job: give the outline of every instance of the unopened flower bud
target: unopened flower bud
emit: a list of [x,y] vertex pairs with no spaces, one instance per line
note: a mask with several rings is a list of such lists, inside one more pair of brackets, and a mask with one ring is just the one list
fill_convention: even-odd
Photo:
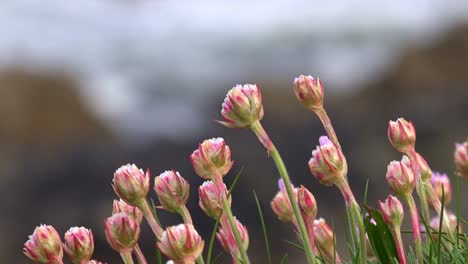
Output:
[[204,242],[195,229],[192,224],[179,224],[181,225],[167,227],[163,234],[162,234],[160,242],[157,243],[158,247],[162,253],[170,259],[174,261],[175,264],[186,264],[193,263],[199,257],[203,250]]
[[195,171],[201,178],[206,179],[212,180],[218,175],[223,176],[227,174],[230,170],[233,164],[233,161],[231,161],[231,154],[229,146],[225,144],[224,139],[222,138],[213,138],[211,139],[205,140],[200,144],[198,149],[194,151],[191,155],[191,161]]
[[189,191],[190,187],[188,183],[185,179],[181,177],[179,173],[175,171],[166,171],[161,174],[155,178],[154,185],[154,189],[161,205],[164,209],[170,212],[178,212],[186,203],[188,199],[189,195]]
[[248,128],[254,123],[261,120],[264,114],[261,92],[257,85],[248,84],[244,85],[238,85],[232,88],[228,93],[222,105],[221,114],[225,120],[219,122],[227,127],[236,128]]
[[105,220],[105,232],[107,240],[111,247],[116,251],[120,253],[124,253],[131,252],[136,245],[140,235],[140,226],[138,222],[133,218],[124,213],[118,213],[113,215]]
[[91,259],[94,249],[94,240],[92,231],[83,227],[72,227],[65,233],[64,240],[65,242],[63,246],[65,253],[69,256],[73,263],[78,264],[88,261]]
[[[415,187],[414,175],[410,167],[407,166],[404,161],[392,161],[387,168],[386,179],[389,186],[392,191],[399,195],[404,195],[411,194]],[[407,160],[406,156],[404,156],[403,160]]]
[[[444,218],[448,218],[449,229],[448,231],[444,224],[442,226],[441,232],[448,232],[455,233],[457,225],[457,220],[456,215],[448,211],[447,210],[446,215],[444,213]],[[438,238],[438,233],[440,226],[440,216],[436,216],[430,219],[430,227],[434,230],[431,230],[433,237],[437,242]],[[462,226],[460,223],[459,228],[459,233],[462,233]]]
[[[199,205],[206,215],[214,219],[218,219],[218,218],[223,210],[223,206],[222,201],[223,197],[228,193],[227,189],[224,183],[222,185],[222,189],[216,184],[212,181],[205,181],[199,188],[198,193],[199,191]],[[228,199],[228,204],[231,205],[231,195]]]
[[405,154],[414,150],[414,147],[416,139],[416,133],[414,125],[410,122],[407,121],[403,118],[399,118],[395,121],[389,121],[388,126],[388,138],[392,146],[400,152]]
[[108,263],[98,261],[96,260],[91,260],[86,263],[88,264],[106,264]]
[[312,111],[314,111],[323,107],[323,103],[324,93],[322,83],[318,77],[316,81],[312,76],[309,76],[300,75],[299,77],[295,78],[294,83],[294,91],[297,98],[304,107]]
[[30,236],[28,241],[24,244],[23,253],[29,258],[34,261],[39,263],[56,264],[62,264],[63,252],[61,240],[59,235],[55,229],[51,226],[47,225],[41,225],[35,229],[34,233]]
[[335,253],[336,253],[336,262],[340,264],[341,260],[335,250],[334,235],[333,231],[323,218],[319,218],[313,222],[313,226],[314,238],[317,246],[320,250],[319,251],[325,259],[327,263],[329,262],[333,262]]
[[416,153],[415,156],[415,162],[419,169],[420,177],[421,181],[428,183],[431,179],[432,175],[432,171],[429,166],[425,159],[418,153]]
[[297,195],[298,197],[298,205],[299,203],[301,213],[304,218],[305,222],[310,222],[316,217],[317,213],[317,206],[316,201],[314,196],[306,187],[302,186],[298,189]]
[[[292,206],[289,200],[284,183],[282,179],[281,178],[278,182],[279,191],[278,192],[275,196],[271,202],[271,206],[273,211],[277,216],[280,221],[287,223],[293,222],[294,223],[296,221]],[[297,193],[298,189],[293,186],[292,187],[297,200]]]
[[319,140],[320,144],[312,153],[312,157],[309,162],[309,166],[310,170],[315,177],[323,184],[327,186],[330,186],[335,184],[342,180],[347,170],[347,164],[343,154],[340,149],[331,142],[327,136],[321,136]]
[[143,218],[143,214],[141,210],[138,208],[134,206],[128,204],[124,201],[121,199],[119,200],[114,200],[112,214],[116,214],[122,212],[133,218],[140,224],[141,224]]
[[460,176],[466,180],[468,180],[468,141],[463,142],[465,143],[459,143],[455,144],[455,147],[454,158],[457,170]]
[[[444,199],[444,205],[448,205],[450,203],[452,196],[452,192],[451,187],[450,180],[447,175],[448,174],[435,172],[432,174],[431,183],[432,187],[435,193],[439,200],[440,201],[442,201],[442,195]],[[429,204],[433,207],[435,206],[431,203]]]
[[[233,259],[233,263],[238,263],[238,260],[241,259],[241,249],[239,249],[231,229],[229,225],[222,225],[218,231],[216,235],[218,240],[226,252],[229,252]],[[239,234],[242,246],[247,251],[249,244],[249,236],[247,228],[238,220],[234,217],[235,222],[237,230]]]
[[403,207],[401,203],[397,197],[390,195],[389,195],[387,199],[383,202],[379,201],[379,206],[383,216],[384,220],[388,225],[396,227],[400,227],[404,216],[404,212]]
[[135,206],[142,202],[146,197],[149,190],[150,182],[149,183],[150,178],[149,171],[145,172],[133,164],[128,164],[119,168],[114,174],[113,183],[113,187],[116,194],[122,199],[126,202],[130,204]]

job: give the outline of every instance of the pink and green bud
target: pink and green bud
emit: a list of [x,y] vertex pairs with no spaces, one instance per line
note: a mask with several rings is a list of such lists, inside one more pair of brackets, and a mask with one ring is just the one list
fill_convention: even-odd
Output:
[[420,178],[422,182],[428,183],[431,179],[432,175],[432,171],[425,159],[418,153],[415,153],[415,158],[414,162],[415,162],[419,169]]
[[[233,233],[231,227],[227,224],[221,226],[216,235],[219,242],[223,248],[226,252],[230,253],[233,259],[233,263],[240,263],[239,261],[241,258],[241,251],[238,247]],[[249,245],[249,236],[247,228],[239,221],[234,217],[234,218],[241,242],[244,250],[247,250]]]
[[455,144],[455,147],[454,158],[458,174],[463,178],[468,181],[468,141],[463,142],[465,143],[459,143]]
[[[316,245],[319,249],[319,251],[327,263],[333,263],[334,259],[335,251],[334,233],[330,227],[323,218],[319,218],[313,222],[313,227],[314,237]],[[336,263],[340,263],[341,261],[337,253],[336,254]]]
[[83,227],[72,227],[65,233],[64,240],[63,248],[65,252],[70,258],[72,262],[76,264],[80,264],[85,263],[90,260],[94,251],[94,240],[92,231]]
[[341,150],[331,142],[327,136],[321,136],[319,140],[320,144],[312,153],[312,157],[309,162],[309,166],[310,170],[315,177],[323,184],[327,186],[331,186],[338,183],[343,180],[345,175],[347,171],[347,164],[343,154]]
[[395,121],[389,121],[388,126],[388,138],[392,146],[400,152],[405,154],[414,151],[414,149],[416,138],[416,133],[414,125],[410,122],[407,121],[403,118],[399,118]]
[[304,219],[304,221],[308,222],[312,222],[315,218],[317,214],[317,206],[315,198],[313,194],[305,187],[301,185],[297,192],[298,199],[298,203],[300,208],[301,213]]
[[178,172],[174,171],[166,171],[161,174],[155,178],[154,185],[154,189],[161,205],[164,209],[170,212],[179,212],[185,205],[188,199],[190,187],[188,183]]
[[170,259],[174,261],[175,264],[190,264],[194,263],[197,258],[201,255],[204,246],[204,242],[195,229],[192,224],[179,224],[181,225],[167,227],[163,234],[162,234],[160,242],[157,243],[158,247],[162,253]]
[[389,195],[387,199],[383,202],[379,201],[379,206],[383,216],[384,220],[389,226],[400,227],[404,216],[404,212],[402,204],[397,197],[391,196],[393,195]]
[[[227,195],[228,192],[225,183],[222,184],[222,189],[216,184],[212,181],[205,181],[199,188],[198,193],[199,191],[199,205],[206,215],[214,219],[218,219],[218,218],[223,210],[223,206],[222,201],[223,197]],[[231,195],[228,199],[228,204],[231,205]]]
[[[446,173],[442,173],[434,172],[431,179],[431,184],[435,194],[438,198],[439,201],[442,201],[442,195],[444,199],[444,205],[448,205],[450,203],[452,196],[452,192],[451,187],[450,180]],[[429,204],[433,207],[435,206],[431,203]]]
[[294,83],[294,91],[297,98],[302,105],[309,110],[314,111],[323,107],[323,103],[324,93],[322,83],[318,77],[316,81],[312,76],[309,76],[300,75],[299,77],[295,78]]
[[119,168],[114,174],[113,183],[113,187],[116,194],[122,199],[129,204],[135,206],[143,202],[149,190],[150,182],[150,178],[149,171],[145,172],[133,164],[128,164]]
[[389,164],[387,168],[386,179],[389,186],[391,190],[395,193],[399,195],[404,195],[411,194],[415,187],[415,182],[414,175],[411,169],[407,164],[408,160],[405,155],[401,161],[393,161]]
[[224,139],[222,138],[213,138],[211,139],[205,140],[200,144],[198,149],[194,151],[191,155],[191,161],[195,171],[201,178],[205,179],[212,180],[219,175],[222,176],[226,175],[230,170],[233,165],[233,161],[231,161],[231,154],[229,146],[225,144]]
[[[273,211],[277,216],[279,220],[286,223],[291,223],[289,222],[295,223],[296,219],[287,193],[286,190],[284,183],[282,179],[281,178],[278,182],[279,190],[271,202],[271,206]],[[297,195],[298,189],[293,187],[292,185],[296,198],[297,200]]]
[[136,220],[140,225],[141,223],[143,218],[143,214],[141,210],[138,208],[134,206],[128,204],[124,201],[121,199],[119,200],[114,200],[112,214],[123,213],[124,213]]
[[28,241],[24,244],[23,253],[29,258],[34,261],[38,263],[51,264],[62,264],[63,257],[63,253],[62,244],[60,237],[56,230],[52,226],[46,225],[41,225],[35,229],[34,233],[30,236]]
[[133,218],[124,213],[117,213],[106,219],[104,223],[105,225],[105,234],[108,242],[112,248],[116,251],[120,253],[125,253],[132,252],[138,241],[140,234],[140,226],[138,222]]
[[264,114],[261,92],[257,85],[247,84],[245,85],[238,85],[232,88],[228,93],[222,105],[221,115],[222,115],[225,121],[218,121],[225,126],[233,128],[249,128],[254,123],[261,120]]

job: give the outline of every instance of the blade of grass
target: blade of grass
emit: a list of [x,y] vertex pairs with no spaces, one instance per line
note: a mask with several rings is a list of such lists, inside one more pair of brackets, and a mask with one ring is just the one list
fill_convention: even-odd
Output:
[[213,263],[215,263],[216,264],[224,253],[225,252],[221,252],[214,258]]
[[[441,185],[442,188],[441,207],[439,222],[438,232],[437,251],[438,252],[437,257],[437,263],[440,264],[441,262],[441,243],[443,239],[443,237],[441,233],[442,231],[442,226],[444,214],[444,191],[444,187],[445,186]],[[447,232],[450,232],[450,230],[447,230]]]
[[281,264],[286,264],[287,263],[288,255],[289,254],[285,254],[282,259],[281,262]]
[[337,256],[336,251],[337,251],[336,246],[336,239],[335,235],[334,222],[334,218],[331,219],[332,225],[332,230],[333,238],[334,254],[333,259],[333,263],[336,264],[336,254]]
[[287,240],[283,240],[284,242],[302,251],[304,251],[304,247],[303,246],[291,241]]
[[268,237],[263,215],[261,207],[257,196],[254,190],[253,193],[257,207],[259,215],[262,228],[262,230],[264,238],[266,254],[268,263],[271,264],[272,264],[271,255]]

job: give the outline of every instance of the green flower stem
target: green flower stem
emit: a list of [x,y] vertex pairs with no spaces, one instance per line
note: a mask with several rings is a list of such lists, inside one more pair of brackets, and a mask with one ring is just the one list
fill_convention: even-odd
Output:
[[417,256],[418,262],[419,264],[423,264],[423,256],[421,243],[420,226],[418,213],[416,205],[414,199],[411,194],[407,194],[402,197],[406,200],[410,211],[411,220],[413,231],[413,235],[415,242]]
[[134,264],[132,257],[131,252],[120,253],[122,260],[123,260],[125,264]]
[[395,243],[399,259],[399,263],[402,264],[406,264],[407,262],[403,244],[401,236],[400,226],[395,226],[391,225],[390,228],[392,233],[395,240]]
[[[182,218],[185,224],[193,224],[192,218],[190,213],[187,208],[186,205],[183,205],[178,212],[178,213]],[[199,264],[203,264],[205,263],[203,257],[202,253],[197,259],[197,263]]]
[[323,107],[315,111],[316,114],[319,118],[322,123],[322,124],[326,131],[328,136],[332,142],[334,144],[339,147],[340,150],[341,148],[341,146],[338,139],[335,131],[331,123],[331,121],[327,113]]
[[163,232],[162,228],[156,220],[151,209],[150,208],[148,203],[146,199],[145,198],[142,202],[137,205],[137,206],[142,212],[147,222],[152,230],[158,241],[159,241]]
[[301,237],[304,244],[304,247],[308,261],[308,263],[316,263],[316,259],[312,249],[307,230],[299,209],[294,191],[292,187],[288,173],[279,153],[266,132],[259,121],[254,122],[251,127],[251,128],[256,135],[272,157],[276,165],[280,175],[285,185],[288,196],[295,216],[297,221]]
[[242,242],[235,221],[229,204],[225,195],[222,200],[224,215],[225,215],[228,221],[233,234],[241,255],[241,260],[243,264],[250,264],[250,261]]
[[139,245],[137,244],[134,249],[134,251],[133,251],[136,257],[139,264],[147,264],[147,261]]

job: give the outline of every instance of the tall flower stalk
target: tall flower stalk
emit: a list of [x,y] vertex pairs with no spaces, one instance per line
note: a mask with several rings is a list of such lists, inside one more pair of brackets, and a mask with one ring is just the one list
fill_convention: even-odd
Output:
[[253,131],[274,161],[281,177],[283,179],[290,202],[299,227],[299,231],[303,242],[307,258],[309,263],[315,263],[316,261],[311,245],[305,224],[298,206],[291,183],[290,178],[284,163],[278,151],[260,122],[263,117],[264,113],[260,89],[255,85],[248,84],[243,86],[238,85],[229,91],[223,103],[221,113],[225,121],[220,121],[220,123],[228,127],[235,128],[247,128]]

